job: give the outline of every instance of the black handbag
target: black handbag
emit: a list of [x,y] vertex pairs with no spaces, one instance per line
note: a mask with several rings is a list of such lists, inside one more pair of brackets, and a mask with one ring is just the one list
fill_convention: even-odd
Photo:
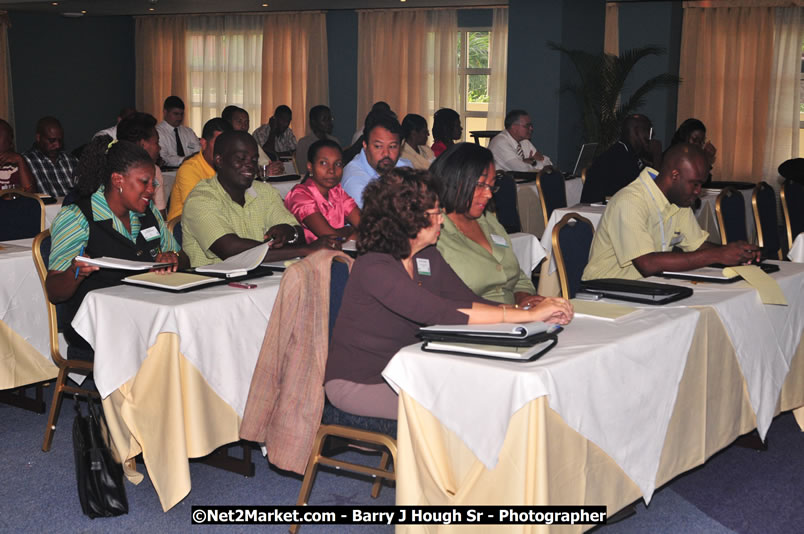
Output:
[[76,414],[73,425],[73,442],[78,492],[83,513],[93,519],[97,517],[112,517],[128,513],[128,504],[124,484],[122,467],[115,459],[103,438],[102,427],[106,427],[103,412],[93,397],[88,397],[88,415],[83,415],[77,395],[75,401]]

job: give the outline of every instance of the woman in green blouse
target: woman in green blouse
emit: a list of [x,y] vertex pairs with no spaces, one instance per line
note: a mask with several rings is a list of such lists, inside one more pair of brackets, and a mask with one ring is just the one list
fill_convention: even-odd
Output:
[[437,247],[446,261],[464,282],[478,295],[487,299],[520,306],[533,306],[543,299],[537,295],[530,277],[522,271],[512,248],[510,238],[494,214],[486,212],[486,207],[497,187],[495,183],[496,175],[492,152],[474,143],[460,143],[451,147],[434,162],[430,169],[441,205],[446,214]]

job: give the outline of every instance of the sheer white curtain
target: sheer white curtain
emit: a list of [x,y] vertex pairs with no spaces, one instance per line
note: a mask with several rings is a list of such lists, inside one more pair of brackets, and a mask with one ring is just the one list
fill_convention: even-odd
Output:
[[489,99],[487,130],[502,130],[506,110],[507,72],[508,15],[508,8],[494,8],[493,13],[493,19],[490,48],[490,63],[491,71],[488,91]]
[[763,176],[778,192],[781,182],[777,169],[783,161],[799,156],[799,144],[800,122],[799,114],[800,90],[801,46],[804,35],[804,10],[800,6],[775,9],[774,34],[774,55],[771,71],[771,87],[763,169]]
[[457,10],[416,10],[358,11],[358,101],[356,123],[357,127],[362,127],[364,119],[373,103],[380,100],[386,101],[401,119],[406,113],[416,113],[429,118],[440,107],[457,108],[458,99],[457,48]]
[[225,16],[202,16],[190,17],[187,22],[186,48],[187,56],[187,75],[189,86],[189,99],[185,122],[200,135],[204,123],[211,118],[219,116],[223,108],[231,104],[242,107],[248,111],[252,121],[259,120],[261,109],[261,88],[263,33],[263,21],[261,16],[247,15],[229,15]]

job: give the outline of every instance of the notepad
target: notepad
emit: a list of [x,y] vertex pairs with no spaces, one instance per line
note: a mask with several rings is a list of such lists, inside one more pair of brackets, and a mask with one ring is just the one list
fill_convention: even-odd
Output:
[[764,304],[779,305],[788,305],[785,297],[777,281],[765,272],[759,266],[753,265],[745,265],[741,266],[727,267],[723,269],[724,276],[740,276],[753,287],[758,291],[761,299]]
[[632,313],[639,311],[640,309],[613,303],[572,299],[571,302],[573,306],[576,317],[585,317],[610,321],[615,321]]
[[132,284],[145,286],[175,291],[179,291],[194,287],[222,281],[218,278],[200,275],[191,273],[176,272],[163,274],[151,273],[146,273],[130,276],[123,279],[123,281]]
[[212,273],[225,275],[227,278],[245,275],[250,271],[258,267],[261,263],[269,249],[269,243],[264,243],[257,246],[230,257],[224,261],[209,265],[198,267],[195,270],[200,273]]
[[133,261],[119,258],[107,257],[90,258],[82,256],[77,256],[75,260],[103,268],[127,270],[137,271],[154,269],[173,265],[172,263],[158,262],[149,262]]

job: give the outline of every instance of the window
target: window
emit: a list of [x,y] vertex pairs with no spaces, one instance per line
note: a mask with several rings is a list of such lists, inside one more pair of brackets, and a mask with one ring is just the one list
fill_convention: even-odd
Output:
[[[471,140],[470,131],[487,129],[487,125],[489,106],[489,82],[492,70],[490,49],[491,43],[491,30],[487,28],[463,28],[458,35],[458,69],[460,94],[458,111],[461,117],[464,128],[464,140]],[[486,139],[483,144],[488,144]]]

